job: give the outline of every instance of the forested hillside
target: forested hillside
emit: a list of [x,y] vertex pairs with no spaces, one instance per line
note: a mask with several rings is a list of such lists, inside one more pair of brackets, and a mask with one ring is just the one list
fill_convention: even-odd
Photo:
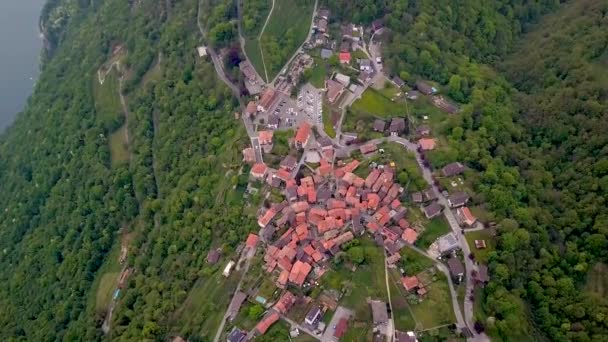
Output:
[[607,80],[606,73],[608,6],[607,1],[593,0],[562,3],[558,1],[357,1],[328,0],[327,4],[341,19],[367,23],[377,18],[383,18],[389,31],[384,35],[386,62],[391,71],[411,84],[420,77],[431,79],[446,87],[448,95],[462,104],[461,114],[452,118],[441,132],[449,137],[450,149],[435,163],[442,165],[452,161],[464,161],[481,174],[476,190],[489,205],[499,223],[499,251],[491,257],[490,269],[493,279],[483,306],[490,318],[481,321],[492,337],[507,340],[539,339],[538,331],[554,340],[606,340],[608,331],[606,317],[608,307],[602,293],[584,291],[587,277],[606,277],[591,270],[596,263],[606,261],[606,228],[607,179],[606,166]]
[[[203,41],[196,24],[198,2],[194,0],[162,1],[66,1],[50,1],[43,15],[47,27],[54,25],[48,36],[56,46],[53,56],[46,63],[29,105],[0,141],[0,206],[4,214],[0,217],[0,307],[0,339],[36,341],[76,340],[93,341],[101,339],[102,314],[94,309],[100,267],[108,261],[108,253],[126,232],[132,237],[127,264],[134,269],[114,316],[111,338],[137,341],[160,338],[168,332],[167,319],[181,304],[197,279],[207,277],[203,263],[210,245],[230,250],[252,226],[243,212],[241,194],[231,189],[239,182],[240,157],[237,153],[247,137],[232,116],[237,103],[227,88],[217,81],[211,62],[199,60],[195,48]],[[94,91],[98,70],[117,51],[123,51],[121,73],[129,112],[130,162],[113,166],[107,139],[125,120],[124,113],[116,113],[116,119],[108,122],[97,113]]]

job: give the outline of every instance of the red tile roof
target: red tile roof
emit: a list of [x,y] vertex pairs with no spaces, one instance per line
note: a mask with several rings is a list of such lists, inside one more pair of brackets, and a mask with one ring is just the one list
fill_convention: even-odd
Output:
[[346,208],[346,203],[343,201],[335,199],[331,199],[327,201],[327,208],[330,209],[342,208]]
[[266,130],[258,132],[258,136],[259,142],[261,145],[270,144],[272,143],[274,132],[270,130]]
[[279,314],[276,312],[272,312],[272,313],[266,316],[256,325],[256,329],[259,333],[263,335],[269,328],[271,326],[280,319]]
[[351,54],[348,52],[342,52],[339,54],[339,58],[340,62],[345,63],[350,63],[351,59]]
[[246,112],[250,115],[255,114],[257,111],[257,105],[254,101],[250,101],[247,106],[246,108]]
[[423,138],[418,141],[418,142],[422,150],[432,150],[436,147],[436,143],[435,139],[431,138]]
[[402,283],[406,291],[410,291],[415,288],[419,286],[419,282],[417,277],[416,276],[408,277],[407,276],[402,278]]
[[477,218],[473,215],[468,207],[463,207],[456,210],[458,211],[458,212],[461,216],[467,225],[471,226],[472,225],[477,221]]
[[327,216],[327,211],[324,209],[315,207],[310,210],[310,214],[318,215],[319,216],[323,217]]
[[276,93],[275,93],[274,89],[268,88],[263,93],[259,103],[265,110],[268,110],[271,105],[275,99],[275,97]]
[[277,280],[277,284],[281,287],[284,288],[287,283],[289,276],[290,271],[282,270]]
[[275,304],[274,309],[280,313],[282,314],[286,314],[295,302],[296,301],[296,297],[290,292],[289,291],[285,291],[277,303]]
[[259,240],[259,236],[255,234],[251,233],[250,233],[246,241],[246,247],[255,248]]
[[267,166],[263,163],[255,163],[250,172],[253,177],[260,178],[264,177],[267,171]]
[[398,224],[401,228],[405,229],[410,227],[410,225],[408,221],[404,219],[400,219],[398,223]]
[[276,172],[275,176],[285,182],[287,182],[291,176],[290,172],[284,169],[281,169]]
[[304,145],[308,140],[310,135],[311,129],[311,125],[306,122],[302,122],[299,127],[296,133],[295,138],[295,142],[298,144]]
[[247,148],[246,148],[242,151],[243,155],[243,161],[248,163],[255,162],[255,153],[253,149],[254,148],[249,147]]
[[296,213],[300,213],[305,211],[309,209],[309,204],[305,201],[299,201],[301,202],[296,202],[292,204],[291,203],[291,207]]
[[341,318],[336,326],[333,336],[339,339],[346,333],[348,322],[347,318]]
[[367,196],[368,202],[368,208],[372,209],[372,210],[377,208],[380,202],[380,198],[377,193],[375,193],[368,194],[368,198]]
[[291,271],[289,278],[290,282],[291,282],[298,286],[302,286],[306,278],[312,269],[312,266],[309,264],[298,260],[294,265]]
[[271,209],[267,210],[263,216],[259,218],[258,222],[259,226],[263,228],[263,227],[267,226],[270,221],[274,218],[277,213],[276,212],[272,207]]
[[369,144],[362,145],[360,148],[360,152],[365,155],[365,154],[369,154],[374,152],[378,150],[377,145],[376,145],[372,143],[367,143]]
[[365,187],[370,189],[377,180],[381,173],[381,171],[377,169],[375,169],[366,177],[365,182]]
[[403,233],[402,235],[402,239],[408,243],[410,244],[414,244],[416,242],[418,235],[418,233],[414,230],[410,228],[406,228]]

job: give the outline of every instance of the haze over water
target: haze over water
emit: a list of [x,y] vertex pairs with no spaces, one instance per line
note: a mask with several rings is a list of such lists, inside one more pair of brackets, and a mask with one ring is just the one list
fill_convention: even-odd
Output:
[[23,110],[25,104],[32,91],[38,76],[38,69],[40,50],[42,46],[42,41],[38,28],[38,18],[46,0],[0,0],[0,132],[4,131],[13,121],[17,113]]

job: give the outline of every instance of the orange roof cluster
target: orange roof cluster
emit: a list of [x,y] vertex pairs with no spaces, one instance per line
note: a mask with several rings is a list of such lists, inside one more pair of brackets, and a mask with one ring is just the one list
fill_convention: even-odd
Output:
[[296,144],[305,145],[307,142],[310,136],[311,130],[311,125],[304,121],[299,126],[295,136],[295,140]]
[[280,317],[278,313],[276,312],[272,312],[264,317],[256,326],[256,330],[261,334],[263,335],[270,327],[271,326],[278,321]]
[[296,299],[295,295],[288,291],[285,291],[278,301],[274,306],[274,309],[281,314],[286,314],[293,305],[295,303]]
[[268,168],[267,167],[264,163],[257,163],[252,166],[250,174],[254,177],[258,178],[262,178],[264,177],[266,173]]
[[289,277],[289,281],[298,286],[302,286],[306,278],[312,269],[312,267],[310,264],[297,260],[291,270]]

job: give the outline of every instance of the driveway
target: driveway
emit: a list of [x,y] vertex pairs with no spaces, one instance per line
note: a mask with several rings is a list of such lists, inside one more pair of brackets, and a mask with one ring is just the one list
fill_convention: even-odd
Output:
[[335,342],[336,340],[333,336],[336,327],[339,321],[343,318],[349,319],[353,316],[353,312],[350,310],[341,306],[338,306],[329,324],[326,328],[324,333],[321,338],[321,342]]

